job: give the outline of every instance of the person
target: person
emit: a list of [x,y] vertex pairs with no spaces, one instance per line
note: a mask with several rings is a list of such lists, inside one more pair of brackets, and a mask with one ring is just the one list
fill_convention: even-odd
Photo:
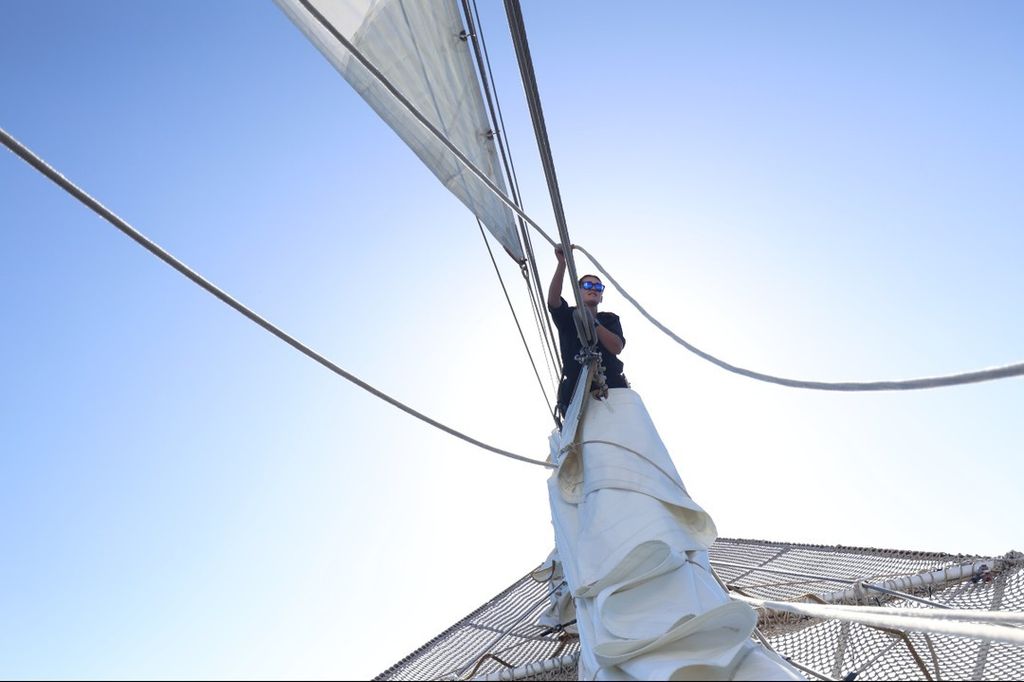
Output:
[[[556,416],[561,420],[565,414],[582,367],[576,357],[582,348],[574,319],[575,307],[570,307],[561,294],[566,266],[565,256],[561,246],[555,246],[557,266],[549,288],[547,300],[549,311],[558,331],[561,360],[563,368],[556,401]],[[611,312],[597,312],[603,298],[604,285],[597,276],[588,274],[581,277],[578,283],[586,316],[594,325],[608,388],[629,388],[628,383],[623,373],[623,363],[618,357],[624,348],[625,342],[619,317]]]

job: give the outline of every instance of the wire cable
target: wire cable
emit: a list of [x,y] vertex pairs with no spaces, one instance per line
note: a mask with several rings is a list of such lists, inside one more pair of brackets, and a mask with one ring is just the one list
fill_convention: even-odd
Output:
[[779,611],[816,618],[823,618],[858,623],[880,628],[948,635],[999,642],[1020,646],[1024,644],[1024,632],[1011,624],[1024,623],[1024,615],[1008,612],[908,609],[896,609],[888,607],[846,606],[812,604],[756,599],[732,592],[730,596],[735,600],[744,602],[756,608]]
[[[522,200],[510,142],[509,142],[496,84],[491,66],[482,24],[476,0],[471,0],[473,16],[471,18],[467,0],[462,0],[476,54],[482,83],[491,113],[491,118],[497,132],[496,138],[505,171],[514,200],[522,207]],[[546,313],[546,303],[537,267],[537,262],[529,230],[522,218],[517,215],[528,260],[529,272],[525,278],[531,295],[531,300],[535,300],[536,311],[540,324],[541,334],[546,354],[557,376],[561,375],[561,360],[550,318]],[[531,274],[534,287],[529,285]],[[491,97],[493,93],[493,106],[491,106]]]
[[520,455],[489,445],[449,427],[398,401],[355,376],[286,333],[245,306],[190,268],[126,222],[89,195],[7,133],[4,129],[0,128],[0,142],[49,179],[126,235],[206,291],[272,334],[330,370],[384,401],[440,430],[478,447],[503,456],[548,468],[555,468],[553,464]]
[[[514,320],[521,339],[536,377],[549,413],[553,415],[553,409],[537,367],[524,334],[510,297],[502,277],[496,260],[487,238],[486,233],[480,220],[478,218],[477,223],[503,292]],[[556,426],[560,426],[559,425],[556,419]]]
[[[497,93],[493,86],[493,77],[486,52],[481,25],[475,3],[470,7],[469,0],[462,0],[462,8],[467,27],[467,39],[472,46],[478,74],[485,99],[492,127],[492,138],[496,144],[512,196],[517,205],[522,207],[522,201],[507,139],[504,133],[504,123],[501,117]],[[539,296],[540,286],[535,257],[526,224],[517,216],[520,243],[527,260],[522,266],[525,284],[545,359],[549,366],[547,372],[551,375],[550,366],[555,366],[555,372],[560,374],[561,370],[553,360],[557,353],[549,336],[550,324],[544,326],[545,316]],[[538,284],[536,292],[531,282],[531,273]],[[520,334],[529,354],[529,348],[520,327]],[[531,354],[530,359],[536,372],[536,367]]]

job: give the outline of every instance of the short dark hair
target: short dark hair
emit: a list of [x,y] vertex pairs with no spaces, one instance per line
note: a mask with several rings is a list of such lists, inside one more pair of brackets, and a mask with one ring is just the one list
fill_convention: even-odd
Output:
[[596,279],[599,283],[603,283],[599,277],[591,274],[588,274],[581,277],[578,282],[578,286],[582,286],[583,281],[587,278],[591,278]]

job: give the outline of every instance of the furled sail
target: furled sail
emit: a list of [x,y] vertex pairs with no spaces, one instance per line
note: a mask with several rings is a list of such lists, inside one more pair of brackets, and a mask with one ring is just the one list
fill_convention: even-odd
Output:
[[563,572],[572,602],[561,589],[550,594],[551,606],[540,622],[575,623],[580,637],[579,679],[619,680],[686,679],[719,680],[802,680],[802,676],[779,656],[750,639],[758,618],[747,604],[732,600],[713,575],[707,554],[718,533],[710,516],[690,497],[638,394],[627,388],[610,389],[606,398],[598,401],[587,393],[586,375],[582,373],[562,427],[551,435],[552,461],[559,466],[548,483],[557,554],[552,570]]
[[[505,189],[496,148],[467,41],[459,34],[464,30],[455,0],[307,0],[379,70],[393,85],[479,169],[500,188]],[[479,179],[475,176],[380,83],[298,0],[274,0],[391,128],[398,134],[451,192],[457,196],[483,223],[511,256],[521,261],[523,257],[512,211]]]

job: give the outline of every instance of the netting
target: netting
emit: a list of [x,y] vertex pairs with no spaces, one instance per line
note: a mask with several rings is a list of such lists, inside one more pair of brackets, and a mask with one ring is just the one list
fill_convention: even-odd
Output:
[[[536,624],[538,617],[549,605],[548,596],[553,586],[547,582],[538,582],[528,574],[450,628],[398,663],[373,679],[380,680],[432,680],[452,676],[465,679],[522,666],[532,662],[553,659],[579,651],[578,639],[549,627]],[[570,666],[565,677],[550,677],[545,679],[575,679],[575,666]]]
[[[709,550],[713,567],[730,588],[759,599],[828,601],[926,609],[937,608],[908,598],[912,596],[943,606],[959,609],[1024,612],[1024,555],[1012,552],[1000,558],[906,551],[806,545],[720,538]],[[881,629],[835,620],[761,611],[758,626],[778,653],[829,679],[888,680],[939,680],[943,679],[1016,680],[1024,678],[1024,647],[966,638]],[[579,640],[557,629],[537,624],[537,618],[548,605],[548,595],[555,586],[526,576],[376,678],[397,680],[498,678],[503,679],[576,679],[575,656],[579,650]],[[842,590],[866,584],[884,585],[893,579],[938,571],[939,578],[916,587],[899,589],[909,596],[897,596],[859,587],[840,599]],[[966,573],[946,570],[967,565],[973,568]]]

